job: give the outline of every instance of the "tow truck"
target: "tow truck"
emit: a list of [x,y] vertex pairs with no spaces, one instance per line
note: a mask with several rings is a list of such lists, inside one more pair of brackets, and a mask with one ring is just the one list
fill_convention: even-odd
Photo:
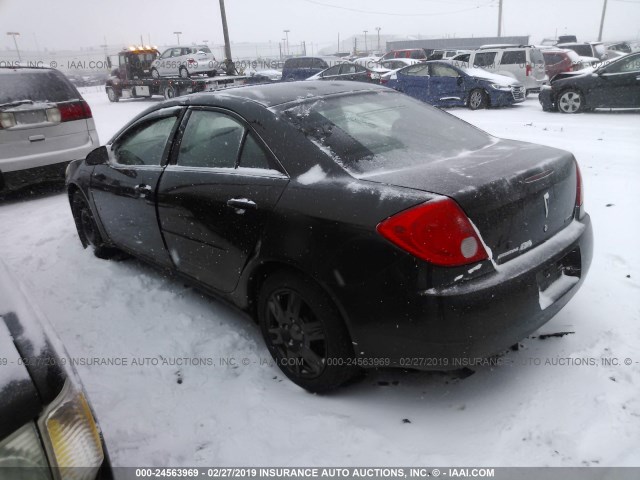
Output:
[[111,57],[107,57],[107,65],[112,69],[105,88],[108,97],[111,102],[117,102],[121,99],[136,98],[150,98],[155,95],[161,95],[168,99],[196,92],[211,91],[234,86],[244,85],[249,77],[238,75],[223,75],[211,78],[207,77],[193,77],[189,78],[175,77],[167,77],[153,78],[151,74],[151,64],[159,55],[157,48],[149,46],[131,46],[120,51],[117,56],[117,66],[114,67],[114,62]]

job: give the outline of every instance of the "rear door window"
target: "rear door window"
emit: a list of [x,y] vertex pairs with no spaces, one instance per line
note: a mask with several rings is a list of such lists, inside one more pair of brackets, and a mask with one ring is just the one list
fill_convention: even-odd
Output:
[[458,72],[454,69],[447,65],[441,64],[431,64],[431,75],[435,77],[451,77],[456,78],[459,76]]
[[429,68],[427,64],[417,64],[406,68],[401,71],[402,74],[412,76],[429,76]]
[[311,68],[316,68],[325,69],[329,67],[329,65],[323,60],[319,58],[315,58],[311,59],[308,59],[311,64]]
[[338,75],[340,72],[340,67],[339,65],[330,68],[324,71],[323,76],[327,76],[326,77]]
[[344,64],[340,66],[340,74],[344,75],[345,74],[354,74],[356,71],[356,66],[352,64]]
[[526,54],[524,50],[519,50],[517,51],[507,51],[503,52],[502,58],[500,63],[503,65],[522,65],[522,66],[526,64]]
[[191,113],[181,141],[178,155],[177,164],[181,166],[209,168],[235,168],[242,138],[244,134],[244,127],[236,120],[228,115],[219,112],[195,110]]
[[494,65],[495,59],[497,52],[479,52],[481,53],[476,53],[473,65],[475,67],[481,68],[486,67],[493,67]]
[[244,168],[266,169],[270,169],[270,164],[269,157],[261,146],[256,140],[253,134],[248,133],[243,144],[238,166]]

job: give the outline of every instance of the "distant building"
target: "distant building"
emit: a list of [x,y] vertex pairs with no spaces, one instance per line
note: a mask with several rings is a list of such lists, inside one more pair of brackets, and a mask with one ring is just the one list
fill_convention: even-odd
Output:
[[483,45],[492,44],[510,44],[525,45],[529,44],[529,36],[504,36],[502,37],[483,37],[461,38],[426,39],[420,40],[411,40],[391,41],[386,43],[386,51],[420,48],[428,50],[471,50],[476,49]]

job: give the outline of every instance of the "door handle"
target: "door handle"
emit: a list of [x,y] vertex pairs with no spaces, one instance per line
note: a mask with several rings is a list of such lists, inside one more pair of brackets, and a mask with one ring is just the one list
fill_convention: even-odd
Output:
[[139,184],[134,187],[134,190],[135,194],[142,198],[145,198],[148,193],[149,195],[152,191],[152,187],[148,185],[144,184]]
[[227,205],[233,208],[245,210],[246,209],[257,209],[257,204],[249,199],[243,198],[233,198],[226,201]]

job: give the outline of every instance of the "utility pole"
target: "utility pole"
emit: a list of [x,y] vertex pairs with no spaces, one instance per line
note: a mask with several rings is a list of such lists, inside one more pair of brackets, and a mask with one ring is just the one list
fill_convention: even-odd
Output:
[[180,45],[180,41],[179,40],[180,36],[182,33],[181,31],[172,32],[174,33],[175,36],[176,34],[177,40],[177,45]]
[[381,52],[380,43],[380,33],[381,27],[376,27],[377,33],[377,50],[379,54]]
[[607,0],[604,0],[601,21],[599,31],[598,41],[602,40],[603,29],[606,11],[607,5]]
[[286,52],[287,56],[290,56],[290,52],[289,43],[288,32],[289,34],[290,30],[283,30],[286,36]]
[[232,59],[229,36],[225,9],[224,0],[219,0],[220,6],[221,20],[222,18],[223,33],[225,45],[225,65],[227,75],[232,75],[234,73],[235,69]]
[[367,36],[368,30],[364,30],[363,32],[364,32],[365,52],[365,54],[369,54],[368,53]]
[[502,29],[502,18],[503,4],[503,0],[499,0],[499,7],[498,26],[498,37],[501,37]]
[[340,53],[340,33],[338,33],[338,44],[337,53]]
[[18,46],[16,38],[16,37],[21,35],[20,34],[19,32],[7,32],[7,35],[13,37],[15,47],[18,57],[18,61],[21,62],[21,57]]

